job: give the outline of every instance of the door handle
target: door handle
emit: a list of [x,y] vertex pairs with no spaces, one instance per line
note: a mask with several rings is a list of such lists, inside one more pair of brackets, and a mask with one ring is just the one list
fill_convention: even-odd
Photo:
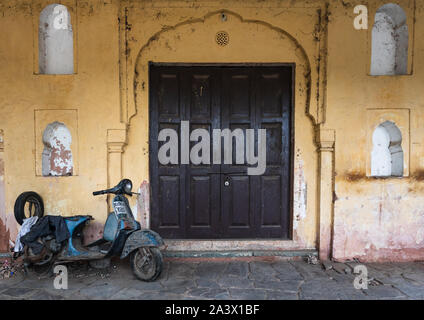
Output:
[[225,187],[229,187],[230,185],[230,177],[227,176],[225,179],[224,184]]

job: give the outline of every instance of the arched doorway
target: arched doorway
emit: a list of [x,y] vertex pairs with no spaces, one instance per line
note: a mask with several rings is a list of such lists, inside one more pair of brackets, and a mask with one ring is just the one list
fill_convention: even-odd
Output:
[[[183,22],[175,26],[166,28],[151,37],[142,47],[135,62],[134,92],[136,113],[131,119],[131,128],[129,132],[129,140],[136,139],[150,130],[149,110],[151,103],[148,93],[151,86],[149,75],[149,62],[159,63],[212,66],[217,64],[260,65],[272,64],[277,65],[292,64],[294,68],[292,81],[297,80],[293,87],[293,97],[297,103],[293,107],[294,128],[303,128],[298,131],[294,129],[292,147],[298,151],[293,162],[297,163],[289,170],[292,177],[291,183],[299,187],[294,200],[292,192],[289,196],[290,200],[294,206],[289,211],[288,236],[277,236],[276,240],[293,239],[292,247],[305,248],[301,239],[314,227],[315,203],[311,199],[316,196],[313,191],[306,194],[305,179],[308,179],[308,188],[313,190],[316,186],[317,158],[312,119],[309,110],[311,83],[311,68],[306,54],[302,46],[288,33],[265,22],[245,20],[237,14],[225,11],[227,19],[224,24],[222,20],[222,12],[214,12],[201,19],[195,19]],[[142,170],[148,174],[140,175],[148,180],[150,176],[149,164],[151,155],[146,151],[141,155],[135,148],[129,145],[124,154],[124,161],[138,157]],[[223,46],[217,41],[217,37],[223,30],[228,36],[229,41]],[[145,215],[147,221],[153,221],[155,218],[152,210]],[[307,165],[302,161],[301,152],[308,152]],[[149,142],[142,145],[143,150],[149,150]],[[308,216],[308,227],[302,222]],[[294,168],[302,172],[294,175]],[[303,204],[294,204],[300,200]],[[275,242],[276,247],[282,242]],[[151,193],[150,200],[155,196]],[[146,226],[153,226],[148,222]]]

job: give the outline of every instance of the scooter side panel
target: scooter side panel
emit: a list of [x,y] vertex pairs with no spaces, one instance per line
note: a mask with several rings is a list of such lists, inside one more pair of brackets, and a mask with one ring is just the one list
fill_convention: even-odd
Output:
[[143,247],[159,247],[165,245],[163,240],[158,233],[148,229],[143,229],[134,232],[128,237],[121,255],[121,259],[122,259],[129,255],[133,251],[138,248]]
[[65,218],[65,222],[71,236],[68,241],[68,246],[65,255],[70,257],[83,255],[84,253],[85,252],[81,252],[74,247],[73,242],[73,236],[75,231],[81,224],[86,222],[86,221],[91,219],[91,217],[89,216],[82,216],[78,217],[73,217],[69,219]]
[[103,238],[108,241],[114,241],[115,238],[118,231],[118,220],[115,214],[116,213],[110,213],[106,221],[103,234]]
[[106,257],[117,256],[122,252],[122,248],[123,248],[126,242],[128,231],[126,230],[121,230],[123,229],[119,230],[117,235],[115,239],[112,244],[112,245],[107,254]]

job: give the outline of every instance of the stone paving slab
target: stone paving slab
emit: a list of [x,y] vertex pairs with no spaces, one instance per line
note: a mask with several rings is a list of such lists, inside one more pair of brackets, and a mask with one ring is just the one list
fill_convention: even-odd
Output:
[[143,282],[136,279],[127,261],[113,261],[112,266],[102,270],[96,270],[84,265],[69,267],[68,290],[57,290],[53,288],[54,275],[35,276],[18,274],[12,278],[0,280],[0,300],[19,300],[23,299],[40,300],[52,300],[73,299],[77,300],[98,299],[133,299],[137,300],[166,299],[188,300],[193,299],[229,299],[234,300],[257,299],[286,300],[311,299],[340,299],[371,300],[388,299],[393,300],[416,299],[424,299],[424,262],[404,263],[364,264],[368,271],[369,284],[367,289],[355,289],[353,283],[356,275],[345,271],[347,265],[352,268],[359,263],[338,264],[339,268],[326,268],[322,263],[312,264],[298,260],[281,260],[277,258],[260,261],[256,259],[228,259],[215,260],[183,259],[165,259],[163,274],[154,282]]

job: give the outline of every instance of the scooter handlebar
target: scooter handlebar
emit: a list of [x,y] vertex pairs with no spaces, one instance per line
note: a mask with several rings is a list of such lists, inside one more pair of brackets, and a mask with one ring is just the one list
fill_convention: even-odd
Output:
[[106,190],[103,190],[99,191],[95,191],[93,192],[93,196],[101,195],[107,193],[107,191]]
[[[110,194],[126,194],[131,196],[132,195],[131,190],[132,186],[132,182],[131,181],[127,179],[124,179],[120,181],[119,184],[112,188],[98,191],[94,191],[93,194],[94,196],[99,195],[112,193]],[[129,189],[129,190],[126,189],[130,188]]]

